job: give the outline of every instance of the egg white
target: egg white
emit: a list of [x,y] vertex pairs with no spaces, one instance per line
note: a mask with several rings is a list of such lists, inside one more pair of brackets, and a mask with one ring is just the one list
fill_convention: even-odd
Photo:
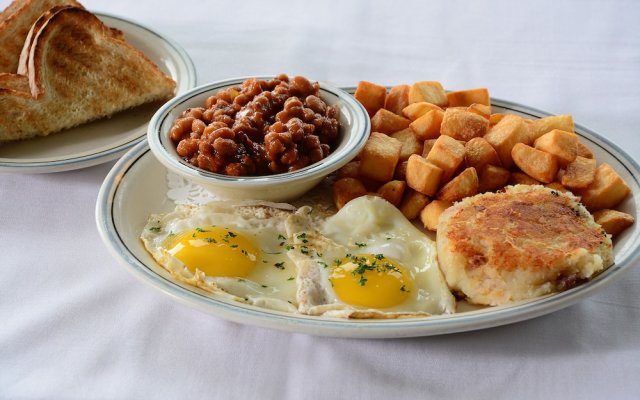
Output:
[[[289,256],[297,266],[297,293],[298,311],[304,314],[346,318],[393,318],[432,315],[455,312],[455,299],[449,290],[438,266],[435,243],[405,218],[398,209],[383,199],[373,196],[365,196],[350,201],[336,214],[326,219],[315,215],[310,207],[302,207],[286,221],[287,232],[293,243]],[[334,260],[343,258],[348,254],[364,254],[381,254],[406,268],[413,279],[414,289],[409,298],[400,304],[382,309],[367,308],[350,305],[340,300],[333,289],[329,278]]]
[[[285,221],[295,208],[278,204],[257,202],[249,203],[235,203],[224,201],[215,201],[202,205],[178,205],[171,213],[151,215],[140,236],[145,247],[159,264],[167,270],[178,281],[198,287],[217,296],[253,305],[286,312],[297,312],[295,275],[296,267],[288,257],[284,238],[286,234]],[[250,239],[260,251],[256,266],[246,277],[223,277],[209,276],[199,269],[193,273],[179,259],[172,255],[166,245],[171,237],[199,228],[204,228],[209,226],[226,227]]]

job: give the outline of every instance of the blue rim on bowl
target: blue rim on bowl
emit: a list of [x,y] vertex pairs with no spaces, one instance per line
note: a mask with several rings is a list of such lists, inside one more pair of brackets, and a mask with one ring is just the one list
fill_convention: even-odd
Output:
[[251,187],[257,189],[276,185],[291,184],[307,180],[318,180],[343,166],[356,156],[366,143],[370,129],[370,120],[364,107],[347,92],[320,81],[320,97],[329,104],[336,104],[340,111],[341,135],[345,135],[344,126],[350,128],[347,136],[329,156],[318,162],[296,171],[272,175],[235,177],[206,171],[193,166],[179,156],[169,136],[169,131],[174,121],[183,110],[192,107],[202,106],[207,97],[226,87],[237,85],[250,78],[269,79],[273,77],[239,77],[211,83],[197,87],[169,101],[155,113],[149,124],[147,135],[150,149],[162,164],[169,169],[199,183],[212,182],[222,188],[230,188],[240,186]]

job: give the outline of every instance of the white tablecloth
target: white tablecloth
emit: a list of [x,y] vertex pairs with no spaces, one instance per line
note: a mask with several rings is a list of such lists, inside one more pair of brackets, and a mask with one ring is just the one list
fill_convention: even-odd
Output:
[[[94,207],[99,188],[112,163],[76,171],[44,175],[0,174],[0,398],[84,399],[199,398],[239,399],[552,398],[613,399],[640,398],[640,268],[636,267],[614,283],[588,299],[556,313],[514,325],[461,334],[398,340],[350,340],[285,333],[227,322],[189,308],[131,277],[111,256],[99,238],[94,221]],[[492,95],[556,113],[572,113],[576,121],[610,138],[640,160],[640,28],[640,3],[635,1],[538,1],[525,4],[509,1],[244,1],[85,1],[89,9],[125,16],[166,34],[183,46],[195,62],[200,84],[228,77],[285,72],[350,86],[363,79],[387,85],[428,79],[441,81],[449,90],[488,85]]]

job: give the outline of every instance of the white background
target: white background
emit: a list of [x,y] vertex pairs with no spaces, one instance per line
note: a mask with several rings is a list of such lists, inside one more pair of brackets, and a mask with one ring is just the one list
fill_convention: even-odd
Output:
[[[348,340],[284,333],[227,322],[191,309],[132,278],[108,253],[95,230],[94,213],[96,195],[113,162],[84,170],[44,175],[0,174],[0,398],[138,399],[143,398],[295,399],[474,398],[535,398],[628,399],[640,397],[640,271],[637,267],[594,296],[567,309],[523,323],[469,333],[401,340]],[[87,8],[133,19],[179,42],[194,59],[200,84],[230,77],[284,72],[349,86],[363,79],[386,85],[438,79],[448,89],[488,86],[492,95],[555,113],[571,113],[575,120],[622,146],[636,160],[640,159],[640,1],[538,1],[525,4],[511,1],[215,1],[83,1]]]

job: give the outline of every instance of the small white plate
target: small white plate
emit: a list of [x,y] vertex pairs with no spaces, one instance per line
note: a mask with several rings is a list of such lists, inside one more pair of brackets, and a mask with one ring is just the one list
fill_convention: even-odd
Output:
[[[145,143],[140,143],[122,158],[109,173],[102,186],[96,203],[96,222],[103,241],[118,261],[136,277],[176,299],[205,312],[237,322],[282,330],[320,335],[363,338],[383,338],[425,336],[481,329],[531,319],[569,306],[611,283],[640,260],[640,226],[637,222],[620,235],[614,242],[615,264],[591,281],[564,292],[506,306],[475,309],[467,306],[457,314],[397,320],[347,320],[312,317],[278,312],[221,299],[190,286],[173,281],[168,274],[147,252],[138,238],[150,214],[171,211],[175,206],[167,197],[166,169],[156,160]],[[597,134],[576,124],[576,131],[594,153],[598,162],[607,162],[618,172],[631,188],[633,194],[623,202],[619,209],[637,217],[640,203],[640,166],[618,147]],[[493,112],[508,112],[530,117],[541,117],[549,114],[528,107],[493,99]]]
[[[84,168],[116,159],[145,138],[148,121],[164,102],[157,102],[121,112],[109,118],[99,120],[48,136],[23,141],[6,143],[0,146],[0,172],[46,173]],[[107,14],[95,13],[106,25],[123,31],[128,42],[141,51],[177,82],[176,91],[178,95],[196,86],[196,74],[194,64],[183,48],[173,41],[150,29],[135,22]]]

